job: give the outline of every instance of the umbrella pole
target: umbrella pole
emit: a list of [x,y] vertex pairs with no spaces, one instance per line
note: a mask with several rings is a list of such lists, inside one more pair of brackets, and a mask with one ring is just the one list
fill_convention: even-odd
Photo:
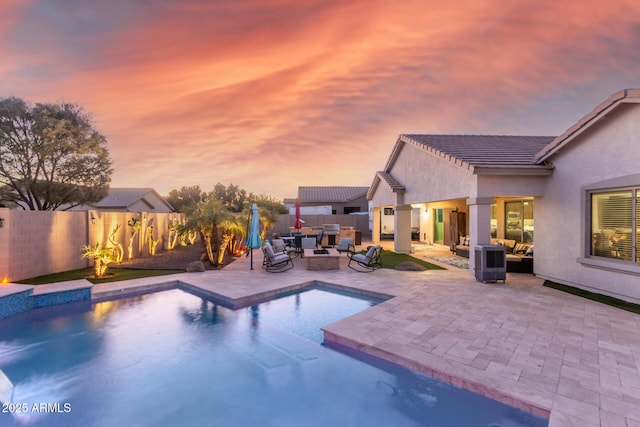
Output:
[[250,270],[253,270],[253,248],[251,248],[250,251]]

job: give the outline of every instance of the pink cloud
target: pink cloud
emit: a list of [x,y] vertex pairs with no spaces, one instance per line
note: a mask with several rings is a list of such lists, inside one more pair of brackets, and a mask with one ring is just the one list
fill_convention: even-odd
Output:
[[[43,0],[20,9],[15,1],[10,18],[0,19],[0,35],[10,35],[0,49],[14,60],[12,66],[0,65],[0,96],[17,95],[34,101],[63,99],[81,104],[94,113],[97,126],[107,135],[115,165],[114,185],[151,185],[162,191],[196,183],[208,188],[216,182],[235,182],[250,191],[271,193],[279,197],[295,195],[297,185],[369,185],[375,171],[383,166],[398,133],[559,133],[609,94],[625,86],[638,86],[636,72],[639,58],[635,54],[640,6],[628,1],[544,4],[529,1],[438,4],[380,1],[303,3],[290,1],[214,3],[205,1],[165,2],[148,8],[122,0],[115,3],[84,4],[72,13],[46,13]],[[20,38],[20,27],[35,32]]]

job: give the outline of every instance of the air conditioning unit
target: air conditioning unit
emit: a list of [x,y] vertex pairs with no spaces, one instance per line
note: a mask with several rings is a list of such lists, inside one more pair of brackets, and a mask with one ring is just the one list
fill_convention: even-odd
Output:
[[504,284],[506,281],[506,250],[504,246],[500,245],[479,245],[475,247],[475,276],[476,280],[484,282],[502,280]]

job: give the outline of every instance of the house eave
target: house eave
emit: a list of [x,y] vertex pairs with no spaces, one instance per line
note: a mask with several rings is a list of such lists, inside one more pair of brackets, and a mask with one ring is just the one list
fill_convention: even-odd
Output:
[[474,166],[472,169],[474,175],[490,175],[513,176],[550,176],[553,172],[553,166],[548,165],[544,166],[534,165],[529,166],[496,167],[490,167]]

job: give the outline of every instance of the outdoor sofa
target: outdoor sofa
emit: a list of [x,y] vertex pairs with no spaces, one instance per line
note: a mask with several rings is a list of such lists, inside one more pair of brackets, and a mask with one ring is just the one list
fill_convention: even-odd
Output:
[[[533,250],[534,246],[529,244],[519,243],[511,239],[501,239],[491,238],[491,244],[505,246],[506,252],[507,272],[520,273],[526,273],[533,274]],[[469,241],[469,236],[460,237],[460,244],[455,245],[455,251],[456,255],[469,259],[470,250]]]

